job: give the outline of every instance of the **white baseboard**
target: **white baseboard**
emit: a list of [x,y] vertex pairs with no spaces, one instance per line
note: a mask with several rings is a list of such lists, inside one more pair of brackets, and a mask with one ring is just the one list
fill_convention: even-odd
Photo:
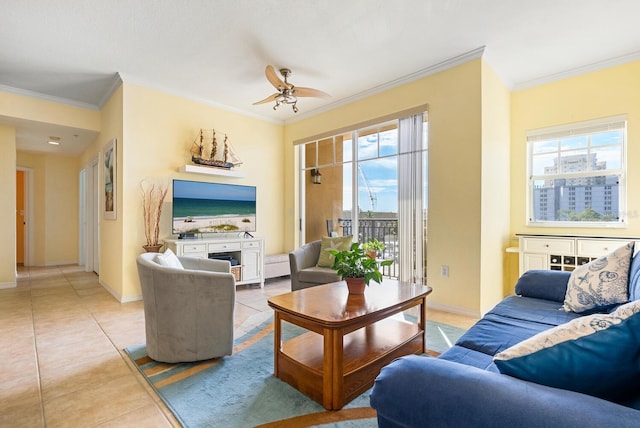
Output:
[[100,285],[108,291],[118,302],[122,303],[126,303],[135,301],[142,300],[142,295],[127,296],[123,296],[119,293],[114,290],[109,286],[101,280],[99,280]]
[[480,313],[466,309],[454,306],[439,304],[430,302],[427,298],[427,308],[430,308],[442,311],[474,318],[481,318]]
[[17,284],[16,282],[7,282],[3,283],[0,283],[0,289],[16,288]]
[[127,303],[131,302],[138,301],[142,300],[142,295],[140,294],[141,295],[128,296],[124,297],[119,301],[122,303]]
[[121,300],[122,296],[108,285],[100,279],[99,280],[99,284],[113,296],[117,301],[121,302]]
[[79,265],[77,260],[75,261],[58,261],[54,262],[38,263],[32,263],[28,265],[25,265],[25,267],[63,267],[71,265],[82,266],[80,265]]

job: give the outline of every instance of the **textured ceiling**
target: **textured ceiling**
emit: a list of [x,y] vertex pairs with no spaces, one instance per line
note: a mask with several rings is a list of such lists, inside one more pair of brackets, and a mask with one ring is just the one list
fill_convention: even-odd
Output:
[[[120,79],[259,117],[285,123],[326,109],[416,75],[441,63],[484,47],[484,57],[509,88],[528,86],[548,79],[640,57],[640,0],[541,0],[534,2],[507,0],[332,0],[312,1],[290,0],[63,0],[55,2],[28,0],[4,0],[1,7],[3,20],[0,31],[0,90],[28,93],[99,109]],[[266,64],[292,69],[291,83],[320,89],[332,95],[328,100],[301,98],[297,116],[287,105],[274,112],[271,104],[251,105],[275,92],[263,75]],[[38,137],[29,134],[29,122],[23,122],[18,134],[19,148]],[[81,151],[85,134],[74,137]]]

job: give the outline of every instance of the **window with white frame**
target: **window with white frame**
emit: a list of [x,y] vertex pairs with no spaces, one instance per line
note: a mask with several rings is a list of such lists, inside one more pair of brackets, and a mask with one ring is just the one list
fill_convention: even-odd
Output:
[[616,116],[601,119],[542,129],[527,132],[528,182],[528,224],[546,226],[573,226],[586,227],[623,226],[625,222],[625,186],[626,164],[625,157],[626,135],[626,116]]

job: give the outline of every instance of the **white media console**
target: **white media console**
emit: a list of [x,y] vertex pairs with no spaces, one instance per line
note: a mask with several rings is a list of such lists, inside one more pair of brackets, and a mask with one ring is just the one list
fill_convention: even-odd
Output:
[[238,237],[233,238],[190,239],[168,239],[164,240],[165,247],[170,248],[176,255],[201,258],[213,258],[216,256],[228,256],[236,260],[238,264],[232,267],[232,271],[236,279],[236,285],[259,283],[260,287],[264,287],[264,239],[255,237],[247,238]]
[[518,234],[519,240],[519,265],[520,275],[529,270],[535,269],[571,271],[580,266],[609,253],[631,241],[636,241],[636,249],[640,238],[584,236],[542,235],[532,235]]

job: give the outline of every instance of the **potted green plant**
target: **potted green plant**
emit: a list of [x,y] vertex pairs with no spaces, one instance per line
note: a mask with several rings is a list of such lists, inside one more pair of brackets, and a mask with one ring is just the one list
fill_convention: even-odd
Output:
[[392,260],[383,261],[379,264],[375,259],[369,257],[362,246],[358,243],[353,243],[349,250],[337,251],[339,250],[328,250],[334,257],[334,261],[332,267],[342,279],[346,281],[350,294],[364,294],[365,289],[371,280],[380,283],[382,279],[382,274],[379,269],[379,266],[388,266],[392,264]]
[[362,247],[365,251],[369,257],[375,259],[378,253],[378,252],[382,251],[386,248],[384,243],[380,242],[375,237],[373,240],[366,242],[362,244]]

